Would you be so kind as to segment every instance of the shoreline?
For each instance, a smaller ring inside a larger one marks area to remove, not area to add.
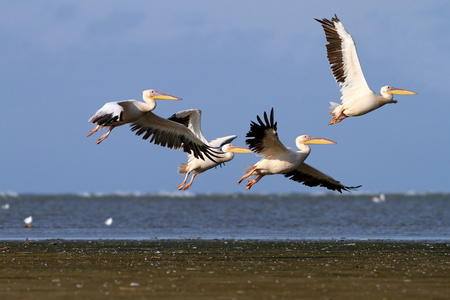
[[[69,241],[65,240],[25,241],[0,241],[2,271],[0,275],[0,295],[16,298],[31,297],[35,299],[54,297],[92,297],[97,298],[126,297],[168,299],[180,298],[187,299],[262,299],[266,298],[323,299],[355,299],[363,297],[369,299],[446,299],[450,293],[450,272],[449,243],[434,242],[353,240],[309,241],[214,240],[193,239],[189,240],[157,240],[129,241],[103,240]]]

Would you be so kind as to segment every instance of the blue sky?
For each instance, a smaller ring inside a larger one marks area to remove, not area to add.
[[[450,108],[448,92],[450,34],[450,4],[445,1],[279,1],[35,1],[0,1],[1,76],[2,116],[0,122],[2,179],[0,183],[0,192],[36,193],[127,192],[155,193],[175,191],[184,176],[177,174],[178,163],[187,161],[185,153],[152,145],[136,136],[125,126],[118,128],[100,145],[94,144],[99,134],[89,138],[85,136],[93,126],[86,120],[106,102],[133,98],[140,100],[142,91],[150,88],[184,98],[182,101],[160,101],[154,113],[166,118],[180,110],[195,108],[203,110],[202,127],[207,140],[236,133],[235,144],[243,145],[250,120],[274,106],[280,138],[286,146],[295,147],[294,140],[298,135],[307,134],[335,140],[337,145],[316,145],[306,162],[347,185],[362,185],[361,192],[450,192],[450,161],[448,157],[450,142],[448,112]],[[419,92],[418,96],[395,96],[399,103],[386,106],[365,116],[349,119],[329,127],[328,102],[340,100],[339,87],[332,76],[326,57],[324,32],[314,18],[330,18],[336,13],[355,40],[363,70],[370,87],[378,92],[381,86],[390,85]],[[245,166],[254,164],[259,158],[244,153],[220,168],[198,176],[190,191],[196,193],[218,193],[245,192],[245,185],[236,185]],[[277,175],[265,177],[247,193],[324,192],[324,188],[309,188]]]

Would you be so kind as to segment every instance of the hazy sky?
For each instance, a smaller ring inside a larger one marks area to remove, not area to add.
[[[38,193],[125,192],[159,193],[175,191],[184,176],[177,173],[178,163],[187,161],[185,153],[156,146],[135,136],[126,125],[118,128],[100,145],[94,144],[100,135],[85,137],[93,125],[86,120],[106,102],[133,98],[141,101],[142,91],[150,88],[184,98],[182,101],[160,101],[154,112],[165,118],[183,109],[196,108],[203,110],[203,132],[207,139],[236,134],[235,144],[244,146],[250,120],[274,107],[280,139],[286,146],[295,147],[294,139],[303,133],[335,140],[337,145],[315,145],[306,162],[347,185],[362,185],[361,192],[450,192],[450,127],[448,117],[450,106],[449,93],[450,5],[448,1],[198,1],[63,1],[30,1],[0,1],[1,79],[2,115],[0,122],[2,178],[0,182],[0,192]],[[398,104],[388,105],[365,116],[349,119],[329,127],[328,101],[339,101],[339,87],[332,76],[327,59],[323,29],[313,18],[330,18],[336,13],[355,40],[363,70],[370,87],[378,92],[381,86],[390,85],[419,92],[417,96],[396,96]],[[252,154],[240,154],[222,168],[213,169],[197,177],[190,191],[196,193],[325,192],[325,188],[309,188],[278,175],[265,177],[248,192],[244,184],[236,185],[245,166],[254,164],[259,158]]]

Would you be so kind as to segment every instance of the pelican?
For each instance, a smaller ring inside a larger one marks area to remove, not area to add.
[[[253,151],[243,147],[232,145],[231,142],[238,136],[232,135],[218,138],[208,142],[203,135],[201,128],[201,110],[195,109],[180,111],[172,116],[168,119],[182,124],[188,128],[201,140],[215,150],[215,155],[214,160],[208,159],[202,160],[197,158],[191,154],[188,154],[188,164],[181,163],[178,169],[178,174],[185,174],[183,182],[178,186],[178,190],[188,190],[191,186],[196,176],[214,167],[220,166],[226,162],[231,161],[234,157],[234,153],[253,153]],[[186,183],[191,172],[194,172],[190,180],[186,185]]]
[[[183,100],[180,98],[176,97],[150,89],[143,91],[143,100],[146,102],[141,102],[133,99],[115,102],[108,102],[93,115],[88,121],[97,125],[86,135],[89,137],[100,129],[109,127],[108,131],[98,139],[97,144],[99,144],[106,139],[114,128],[128,123],[132,126],[131,130],[136,131],[136,135],[143,135],[142,139],[147,139],[151,137],[150,141],[160,146],[178,149],[182,147],[185,152],[192,153],[195,157],[204,159],[204,155],[210,158],[215,155],[209,148],[209,146],[202,141],[186,127],[178,123],[160,117],[152,112],[156,106],[156,100]]]
[[[342,105],[331,101],[329,111],[333,118],[328,124],[331,125],[340,122],[350,116],[360,116],[379,108],[389,103],[398,103],[393,98],[393,94],[402,95],[415,95],[416,93],[408,90],[386,86],[382,87],[380,91],[381,96],[370,89],[365,79],[358,57],[355,44],[353,39],[336,15],[331,20],[325,19],[314,19],[322,24],[328,44],[326,45],[329,63],[333,74],[336,80],[340,84],[342,96],[341,99]]]
[[[257,179],[248,180],[246,188],[248,190],[266,175],[281,174],[292,180],[311,187],[320,186],[324,187],[330,190],[342,192],[342,190],[347,191],[361,187],[348,187],[308,165],[304,162],[311,150],[308,144],[335,144],[335,142],[323,138],[311,137],[307,135],[298,136],[295,141],[297,146],[300,151],[296,151],[290,148],[286,148],[281,142],[278,137],[277,130],[277,122],[274,122],[273,107],[269,119],[266,112],[264,112],[264,123],[258,115],[257,118],[258,123],[251,121],[250,129],[246,136],[247,138],[246,143],[251,150],[264,157],[254,165],[246,168],[246,174],[239,179],[238,184],[250,176],[257,176]]]

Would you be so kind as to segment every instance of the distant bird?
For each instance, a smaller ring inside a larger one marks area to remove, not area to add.
[[[8,203],[4,204],[1,206],[1,208],[6,210],[10,208],[10,204]]]
[[[335,142],[323,138],[311,137],[308,135],[301,135],[296,138],[296,145],[300,151],[296,151],[290,148],[286,148],[279,140],[277,132],[277,122],[274,122],[273,107],[269,118],[264,111],[264,122],[258,115],[257,118],[258,123],[251,121],[250,129],[246,136],[247,137],[246,144],[255,152],[263,158],[254,165],[246,168],[246,174],[239,179],[238,184],[250,176],[257,176],[257,179],[248,180],[246,187],[247,191],[262,178],[266,175],[282,174],[287,178],[311,187],[320,186],[342,193],[342,190],[347,191],[361,187],[348,187],[308,165],[304,162],[310,153],[310,148],[307,144],[335,144]]]
[[[201,128],[201,110],[195,109],[181,111],[171,116],[169,119],[184,125],[190,130],[201,140],[206,144],[208,144],[215,152],[214,161],[210,159],[202,160],[194,157],[192,154],[188,154],[188,164],[181,163],[178,169],[179,174],[186,174],[182,183],[178,186],[178,190],[186,190],[190,188],[196,176],[214,167],[216,167],[234,159],[234,153],[252,153],[254,152],[246,148],[233,145],[230,143],[238,136],[232,135],[223,137],[212,140],[208,142],[203,135]],[[191,172],[194,172],[190,180],[186,185],[186,183]]]
[[[24,224],[23,228],[31,228],[32,226],[31,224],[33,220],[32,216],[30,216],[24,219],[25,225]]]
[[[189,130],[185,126],[158,116],[152,112],[156,106],[156,100],[181,100],[181,98],[158,92],[152,89],[143,91],[143,98],[144,102],[133,100],[127,100],[115,102],[108,102],[93,115],[88,121],[97,125],[86,135],[89,137],[100,129],[109,127],[108,131],[98,139],[97,144],[99,144],[106,139],[114,128],[128,123],[132,126],[131,130],[136,131],[136,135],[143,135],[142,139],[147,139],[151,137],[150,142],[165,147],[178,149],[182,147],[185,152],[192,153],[195,157],[204,159],[204,155],[209,158],[214,157],[214,155],[207,145],[199,139]]]
[[[329,124],[330,125],[340,122],[350,116],[360,116],[379,108],[389,103],[398,103],[393,98],[393,94],[404,95],[415,95],[416,93],[408,90],[396,88],[389,86],[382,87],[380,91],[381,95],[377,94],[369,88],[364,76],[358,57],[355,44],[353,39],[336,15],[331,20],[325,19],[314,19],[322,24],[328,44],[326,45],[328,57],[331,69],[336,81],[340,83],[342,96],[342,105],[331,101],[330,113],[333,117]]]
[[[372,198],[372,202],[376,203],[385,202],[386,202],[386,198],[384,194],[383,193],[378,196],[380,197],[375,196]]]
[[[113,222],[113,218],[109,218],[104,222],[107,226],[111,226]]]

